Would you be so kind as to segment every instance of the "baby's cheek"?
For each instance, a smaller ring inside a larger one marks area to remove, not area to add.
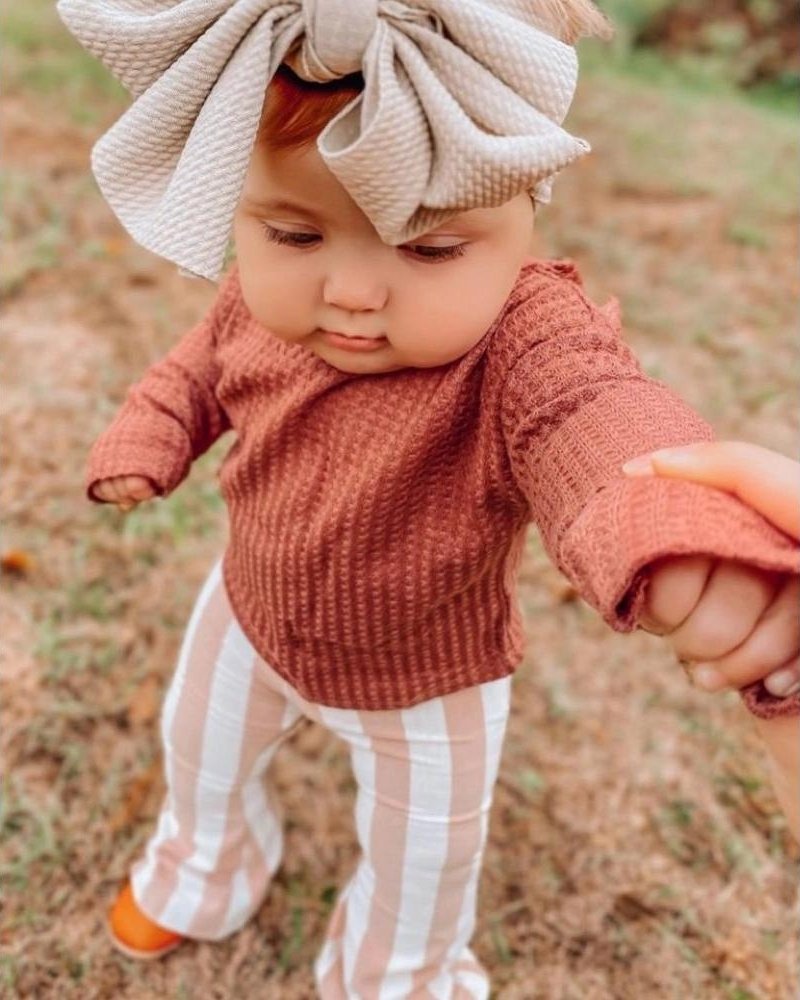
[[[405,363],[417,367],[432,367],[450,363],[464,356],[484,337],[501,313],[516,280],[521,262],[508,252],[505,243],[496,247],[488,241],[476,241],[464,258],[442,264],[427,265],[421,275],[395,285],[388,313],[390,336],[394,347],[402,353]]]
[[[289,342],[294,342],[307,335],[310,331],[308,318],[303,315],[304,311],[298,299],[285,288],[279,288],[271,281],[248,281],[243,274],[241,282],[243,299],[252,316],[264,327],[280,339]]]
[[[397,352],[402,354],[407,364],[417,367],[433,367],[449,363],[462,357],[470,351],[487,331],[466,324],[451,326],[421,320],[411,329],[403,331],[391,339]]]

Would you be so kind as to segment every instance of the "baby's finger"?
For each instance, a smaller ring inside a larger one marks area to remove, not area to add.
[[[694,661],[717,660],[729,654],[748,638],[763,614],[772,601],[781,583],[780,574],[766,574],[745,564],[723,561],[715,565],[700,599],[688,618],[668,637],[678,658]]]
[[[109,503],[113,503],[121,507],[128,499],[128,492],[125,487],[125,476],[114,476],[110,479],[105,479],[102,484],[103,490],[95,488],[96,493]]]
[[[129,509],[136,504],[131,502],[128,491],[126,487],[126,481],[128,477],[122,476],[118,477],[114,477],[106,481],[107,486],[108,500],[118,506],[124,511]]]
[[[713,564],[713,559],[701,554],[671,558],[654,565],[648,584],[644,608],[640,620],[640,625],[644,630],[662,635],[669,634],[685,621],[696,606],[702,595]]]
[[[121,477],[115,477],[105,481],[109,502],[118,503],[125,498],[122,486]]]
[[[139,501],[149,499],[154,495],[154,491],[148,480],[140,476],[126,476],[124,484],[125,497]]]
[[[800,590],[800,581],[793,578],[784,584],[745,640],[734,650],[722,658],[693,665],[693,675],[698,668],[716,670],[724,679],[719,686],[731,686],[739,688],[763,678],[767,689],[777,696],[784,697],[796,681],[794,661],[800,651],[800,618],[796,613]]]
[[[92,486],[92,492],[95,497],[105,502],[115,502],[115,495],[113,487],[113,481],[109,480],[102,480]]]

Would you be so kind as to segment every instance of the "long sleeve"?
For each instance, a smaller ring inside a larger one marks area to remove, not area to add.
[[[545,291],[520,310],[520,318],[535,325],[536,333],[527,349],[515,361],[505,381],[502,408],[503,433],[514,480],[527,501],[549,555],[581,595],[615,630],[633,630],[643,604],[648,566],[663,556],[695,553],[741,561],[770,570],[800,572],[798,545],[735,497],[701,485],[661,479],[628,479],[620,468],[630,458],[658,448],[713,439],[711,427],[665,385],[645,375],[621,337],[616,302],[599,309],[576,287],[565,294],[562,280],[558,297]],[[759,683],[742,690],[748,709],[761,716],[800,713],[800,696],[776,699]]]
[[[98,500],[92,489],[99,480],[120,475],[140,475],[148,478],[159,495],[167,495],[181,483],[188,473],[192,462],[209,448],[231,425],[217,397],[216,386],[219,378],[218,345],[220,334],[235,305],[238,285],[235,267],[224,280],[209,312],[196,326],[189,330],[166,356],[148,368],[141,379],[128,389],[124,402],[114,419],[93,445],[87,464],[85,482],[88,498]]]

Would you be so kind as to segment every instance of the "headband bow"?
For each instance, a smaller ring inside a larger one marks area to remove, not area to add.
[[[58,0],[60,18],[88,50],[101,60],[135,97],[133,104],[93,146],[91,165],[100,190],[129,234],[144,247],[178,264],[182,271],[218,280],[260,118],[267,85],[281,62],[289,61],[298,76],[322,83],[361,70],[365,89],[329,122],[316,141],[320,156],[389,245],[402,244],[467,209],[497,206],[526,190],[539,202],[549,201],[552,176],[591,147],[561,128],[578,79],[575,49],[546,32],[531,0]]]

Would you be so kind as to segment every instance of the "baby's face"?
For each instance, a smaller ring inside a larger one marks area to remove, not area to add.
[[[408,244],[396,247],[383,243],[371,223],[327,167],[314,146],[275,153],[255,147],[233,225],[243,298],[253,316],[279,339],[305,346],[335,368],[355,374],[378,374],[409,367],[429,368],[453,361],[469,351],[489,329],[511,291],[521,265],[530,252],[533,224],[533,204],[526,193],[499,207],[467,211]]]

